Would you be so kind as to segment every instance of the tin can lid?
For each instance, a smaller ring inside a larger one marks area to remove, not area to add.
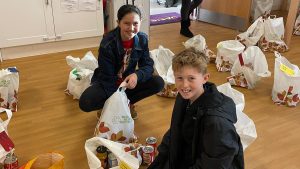
[[[98,154],[99,153],[103,153],[107,152],[107,148],[104,146],[98,146],[96,150]]]
[[[146,138],[146,143],[151,144],[155,144],[157,141],[158,140],[154,137],[150,137]]]
[[[143,147],[143,152],[146,153],[150,153],[154,152],[154,150],[153,146],[147,146]]]
[[[17,162],[17,157],[13,154],[9,153],[8,155],[7,153],[5,160],[4,159],[4,164],[10,164],[15,162],[16,160]]]

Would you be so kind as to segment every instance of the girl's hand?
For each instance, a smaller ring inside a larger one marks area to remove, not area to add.
[[[126,88],[133,89],[136,87],[137,83],[137,77],[136,73],[133,73],[131,74],[124,79],[126,80],[124,80],[127,84]]]

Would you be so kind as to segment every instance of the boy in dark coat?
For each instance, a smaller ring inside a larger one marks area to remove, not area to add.
[[[207,71],[207,59],[204,54],[198,52],[194,49],[190,48],[174,56],[172,65],[174,73],[176,86],[179,92],[174,106],[170,128],[164,136],[162,142],[158,148],[159,153],[155,160],[149,167],[149,169],[244,169],[243,148],[239,137],[234,126],[237,120],[235,105],[232,99],[219,92],[214,84],[207,82],[209,78]]]

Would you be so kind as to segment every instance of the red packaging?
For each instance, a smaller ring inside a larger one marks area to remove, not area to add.
[[[142,159],[143,157],[143,163],[147,165],[150,165],[154,160],[154,155],[155,157],[154,152],[154,148],[151,146],[146,146],[142,148],[143,152]]]
[[[157,139],[154,137],[149,137],[147,138],[146,139],[146,145],[149,145],[153,147],[154,149],[154,155],[156,155],[157,151]]]

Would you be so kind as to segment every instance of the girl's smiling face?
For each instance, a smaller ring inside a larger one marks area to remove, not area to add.
[[[131,39],[139,32],[141,23],[141,19],[139,15],[137,13],[133,12],[126,14],[119,22],[118,20],[118,25],[120,28],[121,37],[123,41],[127,41]]]

